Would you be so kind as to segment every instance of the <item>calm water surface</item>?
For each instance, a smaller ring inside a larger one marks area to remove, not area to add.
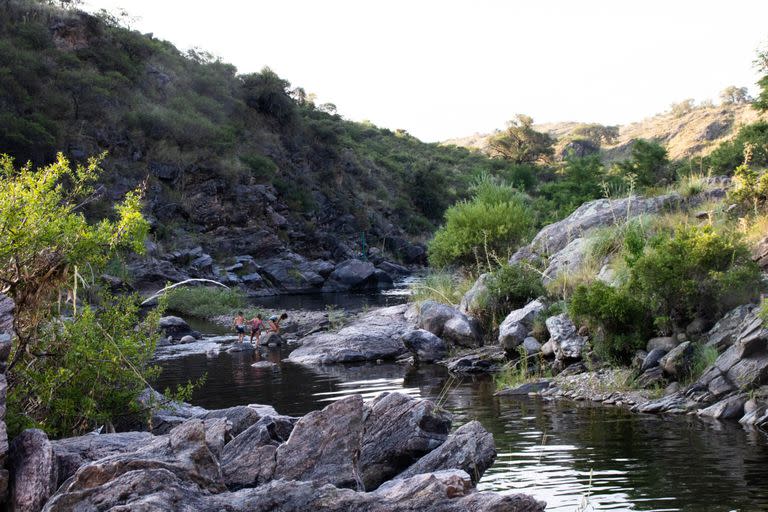
[[[614,408],[570,402],[549,402],[534,398],[494,398],[494,384],[487,378],[452,379],[442,367],[429,366],[418,369],[394,364],[373,364],[309,368],[281,361],[279,349],[263,355],[279,364],[277,370],[251,368],[256,355],[243,353],[193,356],[160,363],[165,369],[158,385],[162,388],[207,374],[206,384],[196,392],[191,402],[211,409],[250,403],[272,404],[282,414],[302,415],[356,392],[368,399],[383,391],[399,391],[414,396],[437,400],[454,414],[454,427],[476,418],[493,433],[499,454],[494,466],[487,471],[479,485],[482,490],[528,493],[548,502],[548,511],[598,510],[687,511],[768,511],[768,441],[763,433],[747,432],[735,423],[707,424],[695,418],[636,415]],[[589,506],[578,508],[586,498]]]

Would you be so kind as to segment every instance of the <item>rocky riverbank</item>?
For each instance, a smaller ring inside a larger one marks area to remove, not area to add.
[[[396,393],[382,394],[367,404],[356,394],[300,418],[281,416],[269,407],[251,405],[211,411],[186,405],[168,403],[155,393],[145,394],[152,408],[151,432],[100,434],[50,441],[40,430],[26,430],[11,445],[11,509],[20,511],[115,510],[226,510],[230,511],[277,510],[457,511],[472,510],[531,512],[544,510],[544,504],[528,496],[477,492],[475,484],[497,456],[492,437],[476,420],[463,425],[451,434],[452,416],[431,402]]]

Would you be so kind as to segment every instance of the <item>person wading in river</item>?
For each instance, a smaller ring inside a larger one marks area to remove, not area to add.
[[[244,338],[245,332],[245,320],[244,315],[241,310],[237,315],[234,320],[234,326],[238,335],[238,343],[242,343]]]
[[[258,343],[260,336],[261,331],[264,326],[264,322],[261,314],[257,314],[255,317],[250,320],[251,326],[250,343],[253,343],[255,335],[257,343]]]
[[[283,312],[279,317],[276,315],[272,315],[269,319],[269,328],[271,332],[279,334],[280,330],[280,323],[284,320],[288,318],[287,313]]]

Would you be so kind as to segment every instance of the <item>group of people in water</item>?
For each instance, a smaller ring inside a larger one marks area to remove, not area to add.
[[[279,315],[271,315],[265,323],[261,314],[256,314],[251,320],[246,320],[243,312],[239,311],[234,320],[234,325],[235,329],[238,334],[238,342],[242,344],[246,333],[246,328],[249,323],[250,327],[250,343],[253,343],[255,338],[258,344],[262,331],[279,334],[280,330],[280,323],[289,317],[286,312]]]

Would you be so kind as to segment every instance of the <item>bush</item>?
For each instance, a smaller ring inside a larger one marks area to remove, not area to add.
[[[705,160],[714,173],[730,174],[745,161],[745,149],[749,148],[750,159],[749,164],[756,167],[768,165],[768,122],[763,121],[758,122],[742,127],[734,138],[719,145]]]
[[[416,301],[420,301],[433,300],[441,303],[453,305],[458,305],[466,292],[471,288],[474,282],[470,276],[458,275],[452,273],[442,272],[432,272],[425,277],[424,281],[416,284],[412,286],[412,298]]]
[[[511,186],[494,183],[491,179],[484,178],[474,188],[475,194],[473,200],[460,202],[448,209],[445,214],[445,223],[436,233],[429,245],[429,261],[432,266],[443,267],[454,264],[467,265],[478,262],[487,264],[498,255],[502,256],[515,250],[528,235],[533,225],[533,218],[526,203],[526,198]]]
[[[264,182],[270,181],[278,170],[277,166],[271,158],[257,154],[251,154],[253,155],[243,156],[239,158],[250,170],[252,175],[256,180]]]
[[[512,311],[522,307],[532,300],[545,294],[544,288],[541,282],[541,276],[536,270],[520,265],[512,265],[504,264],[490,273],[485,282],[487,291],[479,297],[481,311],[477,312],[481,318],[496,324]]]
[[[617,164],[619,171],[625,175],[632,175],[636,181],[637,185],[643,187],[648,187],[657,185],[661,182],[670,180],[669,169],[669,162],[666,149],[661,145],[655,142],[639,139],[632,145],[631,156],[629,160]]]

